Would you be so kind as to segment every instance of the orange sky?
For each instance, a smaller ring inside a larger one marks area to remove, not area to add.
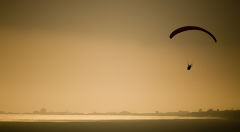
[[[83,1],[79,2],[73,1],[26,1],[0,2],[0,110],[16,112],[30,112],[44,107],[51,111],[94,112],[118,112],[124,110],[135,112],[153,112],[157,110],[161,112],[182,110],[197,111],[200,107],[205,110],[210,108],[231,109],[240,109],[240,91],[239,46],[240,38],[237,33],[239,28],[239,1],[195,1],[187,0],[179,1],[175,0],[157,1],[153,0],[139,1]],[[186,25],[193,25],[205,28],[214,34],[218,40],[217,44],[207,35],[202,32],[193,31],[185,32],[169,40],[169,35],[174,29]],[[186,70],[187,63],[193,63],[193,68],[190,72]]]

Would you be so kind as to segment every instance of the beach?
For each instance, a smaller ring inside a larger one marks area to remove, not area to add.
[[[71,122],[0,122],[0,131],[3,132],[216,132],[220,131],[225,132],[240,132],[240,120],[231,120],[209,119],[177,119],[175,120],[125,120],[91,121],[87,121],[77,122],[79,121]]]

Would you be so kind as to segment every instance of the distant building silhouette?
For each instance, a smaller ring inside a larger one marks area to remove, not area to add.
[[[32,112],[35,114],[46,114],[47,113],[47,109],[45,108],[41,108],[38,112],[38,110]]]
[[[213,109],[209,109],[209,110],[206,111],[208,112],[213,112]]]
[[[47,113],[47,110],[45,108],[41,108],[40,111],[41,114],[43,114]]]
[[[131,114],[130,112],[126,111],[122,111],[118,114],[126,115]]]

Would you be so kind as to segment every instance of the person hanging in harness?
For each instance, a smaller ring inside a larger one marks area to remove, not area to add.
[[[188,64],[187,69],[187,70],[191,70],[192,66],[192,64]]]

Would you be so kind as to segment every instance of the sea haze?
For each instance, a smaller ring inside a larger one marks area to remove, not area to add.
[[[3,122],[78,122],[99,121],[119,120],[166,120],[185,119],[220,119],[222,118],[216,117],[196,117],[178,116],[148,116],[130,115],[49,115],[31,114],[0,114],[0,121]]]

